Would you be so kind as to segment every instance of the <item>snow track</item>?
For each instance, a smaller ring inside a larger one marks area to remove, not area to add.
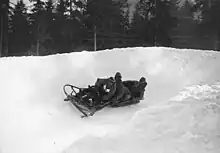
[[[137,48],[128,48],[108,50],[101,52],[85,52],[66,54],[60,54],[42,57],[12,57],[0,59],[0,153],[96,153],[193,153],[197,152],[202,153],[220,153],[220,147],[220,56],[219,52],[153,47],[144,48],[141,47]],[[94,117],[81,119],[80,114],[70,103],[62,101],[65,97],[62,89],[63,85],[67,83],[82,87],[86,87],[90,84],[94,83],[97,77],[107,77],[112,76],[118,71],[122,72],[123,79],[138,79],[142,76],[146,76],[148,83],[147,90],[145,94],[145,99],[140,104],[129,107],[113,109],[105,109],[99,112]]]

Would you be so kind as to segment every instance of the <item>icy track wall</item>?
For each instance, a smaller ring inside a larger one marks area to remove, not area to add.
[[[12,57],[0,59],[0,153],[76,153],[108,152],[121,153],[142,153],[146,152],[151,153],[156,153],[163,152],[167,153],[182,152],[180,153],[210,152],[215,153],[220,152],[219,146],[220,142],[219,105],[219,101],[216,95],[220,93],[220,86],[217,81],[220,81],[220,54],[216,52],[153,47],[145,48],[132,48],[108,50],[101,52],[85,52],[55,55],[42,57]],[[145,100],[138,105],[130,108],[109,109],[98,113],[93,117],[88,119],[82,120],[77,112],[70,104],[63,101],[64,95],[62,88],[64,84],[68,83],[81,87],[85,87],[94,83],[97,77],[106,77],[113,76],[117,70],[121,72],[124,80],[129,79],[138,79],[142,76],[146,76],[148,83],[147,90],[145,96]],[[207,111],[204,115],[204,107],[208,97],[211,93],[215,98],[210,102],[218,102],[213,112]],[[203,99],[195,98],[202,95]],[[206,98],[204,101],[204,93]]]

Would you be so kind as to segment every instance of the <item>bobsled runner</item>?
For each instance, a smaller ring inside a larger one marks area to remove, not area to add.
[[[65,93],[66,97],[64,100],[65,101],[70,101],[83,115],[81,116],[82,118],[92,116],[98,111],[99,111],[106,107],[114,108],[127,106],[132,105],[139,103],[141,99],[138,98],[139,94],[135,93],[136,94],[133,93],[131,98],[129,100],[123,101],[119,101],[113,104],[112,103],[111,101],[102,101],[99,93],[95,87],[96,86],[88,86],[88,88],[80,88],[76,86],[68,84],[65,84],[63,87],[64,95]],[[69,88],[69,93],[67,92],[67,88]]]

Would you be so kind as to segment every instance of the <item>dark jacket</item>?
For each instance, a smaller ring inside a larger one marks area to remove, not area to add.
[[[129,80],[127,81],[123,81],[123,85],[127,87],[131,92],[133,88],[139,84],[139,81],[133,80]]]
[[[147,86],[147,82],[141,82],[134,80],[130,80],[126,81],[123,81],[123,83],[130,91],[132,95],[132,97],[138,98],[139,99],[143,99],[146,86]]]
[[[107,101],[111,100],[112,99],[116,92],[116,84],[114,81],[109,87],[108,85],[109,89],[109,92],[107,93],[103,96],[102,100]]]
[[[95,85],[98,89],[101,95],[101,99],[104,101],[107,101],[111,99],[114,94],[115,94],[116,90],[115,82],[108,78],[109,79],[102,79],[98,78],[95,84]],[[109,88],[110,91],[108,92],[106,92],[104,88],[105,84],[107,88]]]
[[[142,100],[144,98],[144,94],[146,86],[147,86],[147,82],[139,82],[139,84],[137,84],[134,88],[132,92],[133,96],[139,99],[140,100]]]
[[[116,83],[116,91],[114,95],[115,100],[117,101],[121,99],[125,94],[129,94],[130,95],[131,94],[129,90],[126,86],[124,86],[121,80],[117,80]]]

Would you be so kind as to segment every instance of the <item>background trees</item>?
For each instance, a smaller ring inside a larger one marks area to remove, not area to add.
[[[192,6],[192,11],[193,11],[195,15],[195,20],[196,18],[199,22],[199,24],[203,26],[206,30],[215,29],[217,30],[219,37],[220,35],[220,16],[219,18],[220,10],[220,1],[214,0],[207,0],[209,1],[201,0],[196,0]]]
[[[7,56],[8,52],[8,16],[10,12],[9,11],[10,9],[9,4],[9,0],[1,0],[0,3],[0,57],[3,56]]]
[[[10,49],[12,51],[18,51],[27,50],[30,46],[29,47],[30,42],[29,27],[28,18],[27,9],[23,1],[21,0],[20,2],[19,0],[13,11],[13,16],[12,14],[10,22],[11,26],[11,31],[13,32],[9,35]]]
[[[170,2],[171,1],[163,0],[165,1],[157,0],[141,0],[136,4],[136,9],[132,23],[132,31],[146,41],[152,45],[155,44],[159,44],[164,46],[168,46],[171,45],[171,41],[169,37],[169,30],[173,27],[174,21],[169,12]]]
[[[9,28],[1,39],[10,41],[7,45],[7,41],[1,41],[2,46],[6,46],[4,49],[9,46],[9,54],[14,55],[22,54],[43,55],[76,51],[80,51],[84,49],[90,50],[94,50],[94,36],[96,36],[97,44],[97,49],[138,46],[144,44],[148,46],[158,45],[167,46],[172,46],[172,42],[170,38],[170,31],[175,24],[176,21],[170,13],[171,1],[167,0],[141,0],[136,4],[134,13],[131,17],[130,5],[127,0],[57,0],[56,3],[52,0],[31,0],[29,5],[24,4],[23,0],[18,0],[14,7],[9,9],[9,7],[6,8],[7,12],[5,15],[8,16],[8,12],[11,12],[8,22],[5,22]],[[216,0],[179,0],[179,5],[182,6],[190,2],[192,13],[200,26],[207,29],[207,30],[215,28],[220,36],[220,19],[218,16],[220,8],[220,2]],[[2,13],[6,11],[1,8]],[[9,36],[6,35],[7,31],[9,32]]]
[[[193,18],[197,21],[197,28],[200,33],[204,35],[210,35],[210,33],[216,37],[215,40],[217,39],[217,45],[215,42],[215,47],[212,49],[217,49],[217,51],[220,47],[219,43],[220,39],[220,20],[219,16],[220,10],[220,1],[216,0],[179,0],[180,7],[185,5],[188,4],[191,6],[191,10]]]

